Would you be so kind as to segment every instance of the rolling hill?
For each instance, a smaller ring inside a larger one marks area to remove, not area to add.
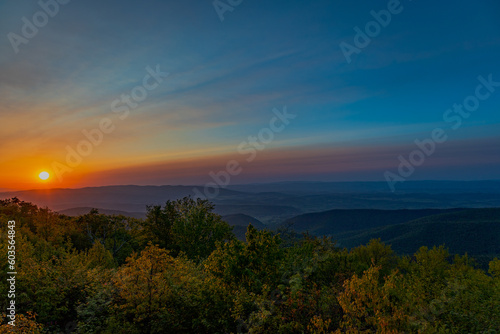
[[[144,219],[146,217],[146,213],[142,212],[130,212],[115,210],[103,209],[99,208],[95,208],[102,214],[111,215],[122,215],[127,217],[131,217],[140,219]],[[94,208],[88,207],[79,207],[77,208],[72,208],[64,210],[59,210],[58,213],[63,214],[69,216],[78,216],[87,214]]]
[[[336,209],[323,212],[311,213],[300,215],[287,220],[283,224],[283,226],[290,227],[297,233],[308,232],[315,235],[334,235],[350,231],[371,229],[372,228],[403,223],[427,216],[458,211],[463,209],[445,209],[441,210],[435,209],[411,210],[376,210],[370,209],[350,210]]]
[[[471,255],[500,255],[500,208],[489,209],[469,209],[429,216],[404,223],[380,227],[361,231],[339,234],[335,237],[341,246],[349,248],[363,244],[374,238],[379,238],[384,242],[391,245],[396,252],[403,254],[412,254],[422,246],[445,245],[454,254],[462,254],[467,253]]]
[[[359,209],[387,210],[418,209],[475,208],[500,207],[500,181],[490,181],[456,182],[452,181],[419,181],[406,183],[395,193],[391,193],[384,182],[289,182],[262,184],[234,185],[219,189],[219,195],[208,200],[214,203],[216,212],[222,215],[243,214],[254,217],[273,229],[289,219],[301,214],[337,209],[350,209],[355,211]],[[195,189],[201,190],[201,186],[109,186],[74,189],[55,189],[6,192],[0,193],[0,200],[15,197],[42,207],[48,207],[56,211],[72,210],[77,213],[78,208],[99,208],[105,210],[125,212],[138,217],[146,212],[146,206],[163,204],[168,200],[174,200],[189,196],[196,196]],[[378,224],[367,227],[381,226]],[[397,219],[395,223],[403,221]]]
[[[235,214],[231,215],[224,216],[221,218],[229,224],[229,225],[233,226],[233,232],[238,239],[243,241],[246,240],[245,235],[248,225],[251,224],[257,229],[260,230],[266,228],[266,225],[261,222],[253,217],[243,214]]]
[[[223,216],[222,219],[232,226],[241,226],[246,227],[250,224],[252,224],[255,228],[259,229],[263,229],[267,226],[261,222],[253,217],[243,214],[233,214],[235,215],[231,215]]]
[[[131,186],[114,186],[94,187],[75,189],[61,189],[33,190],[3,193],[0,193],[0,198],[8,198],[17,197],[22,200],[36,204],[43,207],[46,206],[56,211],[84,207],[91,207],[129,212],[146,212],[146,205],[164,204],[168,200],[174,200],[188,196],[194,196],[196,187],[190,186]],[[234,198],[240,196],[240,192],[224,189],[220,189],[220,197],[229,196]]]

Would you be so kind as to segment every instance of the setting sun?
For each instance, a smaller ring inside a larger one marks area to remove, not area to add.
[[[49,173],[44,171],[45,172],[41,172],[39,175],[39,177],[41,180],[45,180],[49,179],[50,175]]]

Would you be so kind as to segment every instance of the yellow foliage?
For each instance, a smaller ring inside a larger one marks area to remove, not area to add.
[[[371,267],[360,277],[354,276],[349,280],[344,283],[344,291],[340,293],[338,300],[344,311],[344,318],[342,322],[342,326],[345,331],[354,333],[373,332],[384,334],[399,333],[407,328],[410,319],[407,312],[408,304],[403,300],[398,300],[398,296],[403,295],[399,292],[406,288],[400,274],[395,271],[387,277],[383,285],[379,284],[379,275],[380,267]]]
[[[328,327],[329,327],[331,323],[331,319],[324,320],[324,319],[319,316],[315,316],[311,319],[310,323],[307,328],[308,333],[315,334],[325,334],[334,333],[328,331]]]
[[[28,311],[26,315],[21,314],[17,314],[15,321],[15,326],[10,325],[6,324],[0,326],[0,334],[14,333],[31,334],[41,334],[43,329],[42,325],[36,322],[34,313]],[[6,318],[6,314],[0,314],[0,323],[4,323],[4,318]]]

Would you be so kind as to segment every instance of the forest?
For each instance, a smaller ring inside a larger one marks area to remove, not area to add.
[[[230,225],[214,212],[214,205],[206,200],[186,198],[147,207],[147,219],[101,214],[96,208],[84,215],[70,217],[15,198],[0,201],[1,269],[0,292],[2,304],[0,333],[126,333],[130,334],[179,333],[500,333],[500,259],[491,260],[486,269],[469,256],[450,254],[445,245],[431,248],[422,247],[412,255],[398,255],[387,245],[374,238],[364,245],[348,249],[337,246],[335,239],[304,234],[298,235],[286,229],[276,231],[258,230],[249,224],[244,241],[236,239]],[[8,254],[14,234],[15,229],[15,327],[9,324],[7,297],[11,289],[7,273],[11,271]]]

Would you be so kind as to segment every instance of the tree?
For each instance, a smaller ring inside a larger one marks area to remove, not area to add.
[[[153,245],[149,244],[139,255],[135,254],[127,259],[127,263],[119,270],[113,281],[117,291],[114,313],[114,320],[109,323],[122,333],[191,333],[193,319],[197,318],[198,311],[197,304],[197,293],[201,280],[194,265],[186,259],[172,257],[168,251]]]
[[[126,257],[130,255],[134,249],[132,244],[134,240],[133,239],[132,232],[138,228],[138,220],[120,215],[111,215],[99,214],[98,209],[93,209],[87,214],[83,215],[78,218],[78,222],[83,228],[91,244],[100,243],[111,252],[112,256],[116,259],[118,263],[123,263]]]
[[[351,250],[351,254],[354,258],[355,272],[360,273],[372,266],[380,266],[381,276],[382,277],[390,273],[392,269],[396,267],[397,262],[396,257],[390,246],[386,245],[379,240],[381,239],[371,239],[367,245],[361,245]]]
[[[27,314],[17,314],[16,317],[15,326],[10,326],[12,325],[6,324],[0,325],[0,334],[18,333],[23,334],[43,334],[43,326],[36,322],[36,316],[31,312],[27,312]],[[2,324],[6,314],[0,314],[0,324]]]
[[[146,228],[145,235],[145,239],[152,242],[162,248],[169,249],[174,248],[173,234],[172,227],[173,229],[174,222],[178,215],[175,209],[175,203],[171,201],[167,201],[163,209],[161,205],[147,206],[147,218],[144,224]]]
[[[196,201],[189,197],[184,198],[176,201],[167,201],[165,207],[155,206],[149,206],[145,224],[146,228],[146,235],[151,237],[154,243],[166,249],[171,250],[174,255],[181,253],[186,254],[188,258],[195,260],[200,260],[209,256],[212,251],[216,249],[216,243],[225,241],[234,238],[231,227],[221,219],[220,215],[213,213],[214,206],[207,200],[197,199]]]
[[[411,332],[412,328],[409,321],[410,319],[408,310],[411,305],[405,297],[405,292],[406,287],[402,275],[395,271],[385,279],[384,283],[380,284],[380,266],[372,267],[368,268],[359,278],[356,274],[349,280],[344,283],[344,291],[339,294],[338,299],[344,311],[344,318],[342,322],[342,329],[348,333],[380,333],[385,334],[394,333]],[[339,329],[338,333],[342,333]]]

